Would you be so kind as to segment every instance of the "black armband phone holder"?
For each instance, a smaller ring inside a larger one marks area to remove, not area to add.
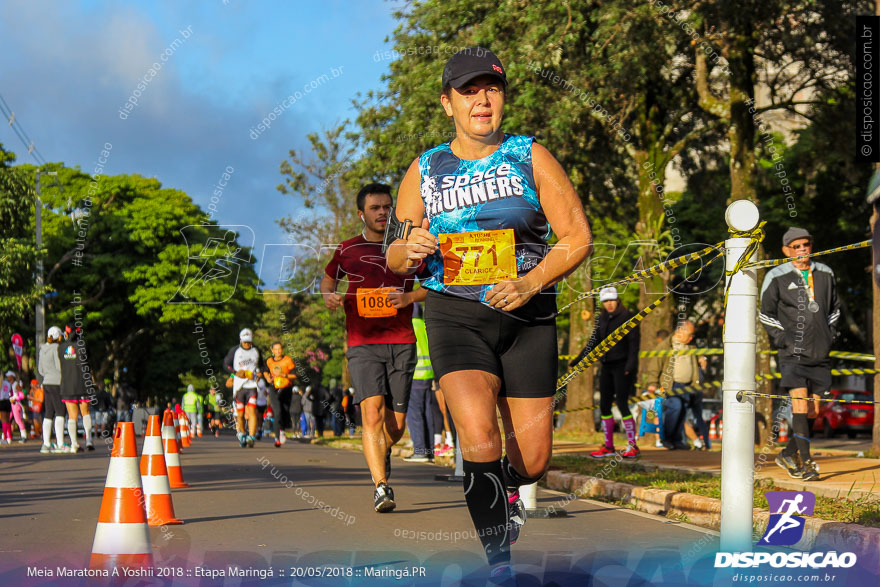
[[[388,247],[397,239],[407,239],[413,224],[409,219],[402,222],[397,218],[395,210],[392,208],[389,215],[384,236],[382,248],[383,255],[387,251]]]

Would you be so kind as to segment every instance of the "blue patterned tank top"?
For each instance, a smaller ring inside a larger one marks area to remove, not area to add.
[[[479,160],[464,160],[453,154],[449,143],[445,143],[423,153],[419,158],[421,194],[431,231],[443,241],[447,237],[442,235],[469,233],[477,236],[512,231],[513,242],[512,253],[515,257],[515,276],[521,277],[537,266],[547,253],[551,230],[538,199],[532,166],[531,149],[535,137],[505,134],[503,141],[495,152]],[[485,303],[487,291],[493,287],[494,282],[475,285],[458,283],[448,264],[445,268],[443,253],[439,250],[425,260],[430,278],[420,281],[423,286],[435,291]],[[555,288],[549,288],[533,298],[527,306],[511,313],[532,319],[547,316],[555,311]],[[474,258],[461,256],[462,267]]]

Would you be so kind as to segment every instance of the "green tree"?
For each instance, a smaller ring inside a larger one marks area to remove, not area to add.
[[[36,199],[33,187],[32,176],[28,176],[24,171],[11,165],[15,159],[15,155],[4,150],[0,143],[0,289],[3,293],[0,297],[0,349],[8,360],[13,361],[10,340],[12,333],[19,332],[25,340],[25,349],[23,367],[27,364],[26,357],[33,356],[32,344],[33,338],[26,335],[33,330],[34,305],[48,291],[47,287],[37,287],[35,278],[38,261],[44,256],[45,250],[37,250],[33,222],[28,222],[28,218],[32,218]]]

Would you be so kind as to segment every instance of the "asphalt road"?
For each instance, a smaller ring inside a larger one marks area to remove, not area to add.
[[[231,436],[198,439],[182,456],[184,478],[191,487],[173,491],[174,511],[186,524],[150,529],[156,571],[171,577],[129,578],[127,584],[248,585],[291,584],[291,576],[325,574],[325,578],[300,577],[295,580],[309,585],[386,584],[485,584],[485,561],[463,501],[461,484],[435,481],[433,475],[449,471],[435,465],[407,463],[395,458],[391,480],[399,507],[390,515],[372,511],[372,487],[361,453],[292,442],[276,450],[269,440],[242,450]],[[585,584],[589,575],[596,585],[659,583],[728,584],[711,567],[718,540],[715,533],[666,519],[586,500],[570,500],[555,492],[539,491],[539,506],[566,510],[565,518],[529,520],[512,552],[519,585]],[[37,443],[0,447],[0,585],[78,584],[83,579],[27,577],[40,569],[85,569],[88,563],[109,460],[109,447],[78,455],[39,455]],[[255,574],[273,574],[265,579],[228,576],[235,564]],[[227,575],[211,579],[202,575],[218,570]],[[406,569],[415,576],[395,578]]]

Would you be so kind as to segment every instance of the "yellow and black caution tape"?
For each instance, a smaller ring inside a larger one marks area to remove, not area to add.
[[[777,259],[752,262],[745,265],[743,269],[757,269],[773,267],[798,259],[802,259],[862,248],[872,247],[872,240],[866,240],[860,242],[806,255]]]
[[[557,391],[561,390],[573,379],[582,373],[593,363],[605,354],[627,334],[634,328],[649,314],[657,308],[665,299],[669,295],[669,291],[639,312],[616,329],[603,340],[588,354],[582,359],[569,371],[560,377],[557,382]]]
[[[858,353],[852,353],[840,351],[832,351],[828,354],[832,357],[837,358],[843,360],[851,360],[866,361],[875,362],[876,359],[874,355]]]
[[[878,401],[858,400],[845,400],[830,398],[817,398],[812,396],[805,398],[796,398],[805,401],[814,401],[845,404],[864,405],[875,405],[880,404]],[[785,395],[765,394],[747,391],[738,392],[738,396],[747,396],[789,400],[793,399],[790,395]]]
[[[631,399],[630,405],[635,405],[641,401],[674,396],[689,392],[708,390],[722,385],[722,380],[712,380],[693,386],[686,386],[670,391],[661,390],[653,393],[645,392]],[[880,373],[880,369],[832,369],[831,374],[836,376],[843,375],[864,375]],[[756,381],[772,380],[781,378],[781,373],[776,372],[767,374],[755,374]],[[765,397],[781,399],[790,399],[789,396],[762,394],[751,392],[740,392],[746,395],[751,395],[757,397]],[[598,409],[597,405],[556,411],[553,414],[566,413],[587,410]],[[855,403],[838,400],[828,400],[820,399],[820,401],[841,401],[841,403]],[[874,402],[854,402],[858,403],[876,403]]]
[[[723,255],[722,247],[724,243],[722,242],[706,247],[693,253],[674,258],[645,269],[635,272],[629,276],[620,280],[613,282],[604,284],[587,292],[581,294],[557,311],[561,313],[578,302],[590,297],[594,297],[599,294],[601,290],[607,287],[615,287],[643,280],[643,279],[661,274],[669,270],[677,268],[699,259],[715,252],[719,255]],[[714,258],[697,270],[698,273],[716,258]]]

